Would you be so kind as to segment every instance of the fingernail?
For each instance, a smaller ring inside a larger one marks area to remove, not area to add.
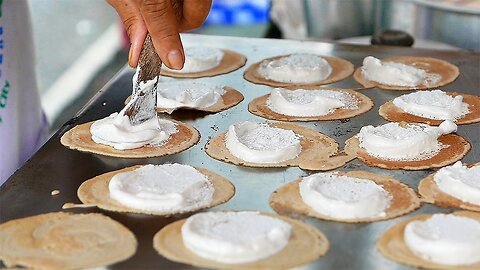
[[[183,67],[183,58],[181,52],[178,50],[173,50],[169,52],[167,56],[170,66],[170,68],[179,70],[180,69]]]
[[[129,50],[128,63],[131,65],[133,50],[133,45],[131,45]]]

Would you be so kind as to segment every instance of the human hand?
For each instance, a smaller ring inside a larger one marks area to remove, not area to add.
[[[106,0],[110,5],[115,8],[124,24],[130,39],[131,45],[129,55],[129,64],[132,68],[137,66],[139,57],[147,32],[151,35],[154,46],[159,56],[164,64],[173,69],[182,69],[184,62],[184,53],[182,44],[180,39],[179,32],[185,31],[200,27],[205,20],[210,10],[212,0]]]

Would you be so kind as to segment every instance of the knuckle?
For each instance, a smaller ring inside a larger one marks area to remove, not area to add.
[[[159,13],[163,15],[167,14],[168,8],[168,1],[164,0],[142,0],[140,6],[143,11],[154,14]]]
[[[136,23],[138,22],[138,18],[135,16],[132,16],[125,18],[123,22],[125,26],[125,28],[129,37],[132,37],[136,29]]]

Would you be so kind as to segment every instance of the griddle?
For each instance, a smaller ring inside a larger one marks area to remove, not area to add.
[[[404,55],[434,57],[448,61],[460,67],[461,74],[455,82],[440,89],[480,95],[480,54],[462,51],[440,51],[393,47],[342,45],[332,43],[211,36],[184,34],[182,38],[185,46],[209,46],[234,50],[245,55],[248,60],[246,66],[229,74],[199,79],[232,87],[242,92],[246,99],[234,108],[215,114],[192,111],[176,111],[171,117],[192,125],[200,131],[202,137],[199,143],[187,151],[167,157],[142,159],[130,159],[114,158],[70,150],[59,144],[62,134],[76,125],[105,117],[122,109],[126,97],[131,93],[133,70],[126,66],[108,83],[22,167],[0,188],[0,222],[33,215],[62,210],[62,205],[67,202],[80,203],[75,193],[82,182],[100,174],[138,164],[160,164],[175,162],[206,168],[229,179],[236,186],[236,194],[229,202],[209,210],[254,210],[273,212],[268,203],[269,195],[281,185],[312,173],[294,167],[281,169],[241,167],[215,160],[207,156],[203,148],[208,139],[227,130],[229,125],[246,120],[269,122],[248,112],[247,105],[253,99],[270,92],[269,86],[251,84],[243,79],[243,73],[248,66],[267,57],[297,52],[336,56],[349,60],[357,67],[361,65],[363,58],[370,55],[380,58]],[[383,222],[355,224],[325,221],[300,216],[301,220],[318,228],[328,237],[331,246],[326,256],[298,269],[411,269],[386,259],[375,249],[376,241],[386,229],[402,220],[421,213],[445,213],[455,211],[426,204],[418,210],[408,215]],[[198,269],[191,266],[170,261],[157,254],[152,246],[153,235],[165,225],[189,215],[179,215],[167,218],[146,215],[114,213],[95,208],[65,210],[77,213],[99,212],[107,215],[127,226],[137,237],[139,244],[136,254],[128,260],[106,267],[110,269]],[[375,107],[367,113],[347,120],[322,122],[296,123],[316,130],[332,137],[343,147],[344,141],[359,132],[363,125],[380,125],[387,122],[377,114],[381,104],[398,96],[409,92],[371,89],[360,91],[375,101]],[[434,170],[413,171],[391,170],[368,167],[357,159],[343,166],[340,170],[365,170],[379,174],[392,176],[417,190],[418,181]],[[459,126],[457,133],[467,139],[472,145],[472,149],[462,162],[472,163],[480,161],[480,123]],[[331,86],[346,88],[360,88],[358,84],[350,77]],[[57,188],[61,194],[54,196],[49,194]]]

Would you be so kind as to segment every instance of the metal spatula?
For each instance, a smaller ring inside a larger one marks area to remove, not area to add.
[[[148,34],[144,42],[142,50],[139,59],[139,74],[136,83],[135,83],[131,101],[125,106],[124,115],[128,116],[131,124],[133,125],[137,125],[142,123],[157,116],[156,108],[157,100],[157,90],[160,74],[162,62],[154,48],[150,34]],[[141,82],[145,83],[151,80],[155,80],[153,87],[140,90],[140,84]]]

